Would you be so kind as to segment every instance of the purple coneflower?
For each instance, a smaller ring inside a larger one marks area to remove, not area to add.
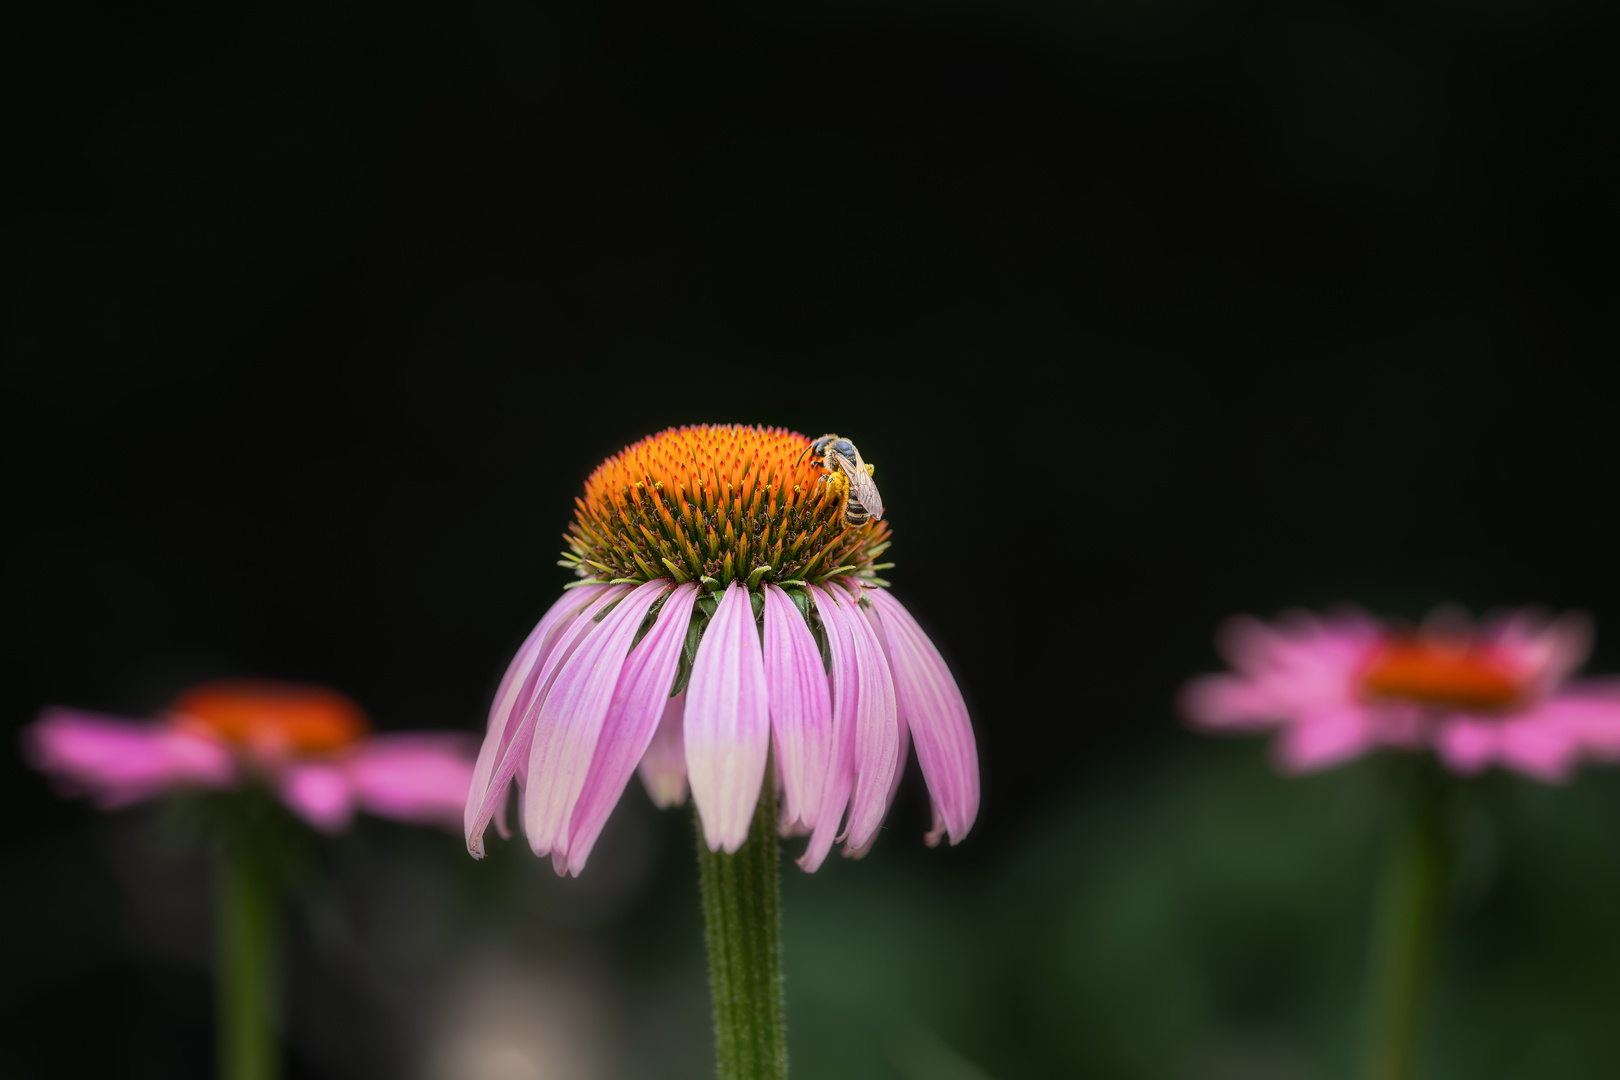
[[[266,784],[300,817],[323,832],[337,832],[348,825],[356,808],[397,820],[457,826],[472,771],[472,741],[462,732],[372,734],[365,714],[349,698],[324,687],[256,681],[229,681],[201,685],[180,696],[159,721],[136,720],[59,707],[48,708],[24,736],[25,750],[33,764],[69,793],[87,795],[103,808],[114,808],[170,792],[191,789],[230,789],[254,778]]]
[[[1328,767],[1381,747],[1411,750],[1431,747],[1452,771],[1475,774],[1493,763],[1548,782],[1565,781],[1582,758],[1620,758],[1620,679],[1571,679],[1591,649],[1589,623],[1578,615],[1549,619],[1530,611],[1514,612],[1474,625],[1444,609],[1415,629],[1391,626],[1354,610],[1323,617],[1298,612],[1271,626],[1250,618],[1232,620],[1221,634],[1222,650],[1237,672],[1195,679],[1184,692],[1183,707],[1190,720],[1203,730],[1231,732],[1278,730],[1278,761],[1287,771],[1306,772]]]
[[[544,616],[514,657],[496,694],[466,807],[465,840],[476,857],[491,821],[505,835],[504,808],[514,779],[521,789],[522,826],[532,849],[562,873],[580,874],[612,809],[638,766],[651,798],[662,807],[683,802],[689,789],[699,820],[699,850],[721,1080],[785,1077],[778,923],[777,833],[810,835],[799,865],[815,871],[836,841],[858,857],[873,844],[913,743],[934,807],[929,842],[962,840],[975,820],[979,795],[976,749],[963,698],[936,648],[877,575],[890,533],[879,506],[851,500],[849,476],[813,456],[807,437],[778,428],[702,426],[668,430],[626,448],[592,472],[570,528],[564,563],[581,577]]]
[[[328,834],[345,828],[357,807],[383,817],[457,827],[472,771],[473,741],[467,734],[451,732],[375,735],[360,708],[342,694],[321,687],[264,682],[215,682],[186,691],[158,721],[139,721],[62,708],[49,708],[24,735],[24,749],[31,761],[68,793],[87,795],[107,809],[181,791],[267,788],[305,822]],[[250,798],[231,798],[210,808],[207,824],[217,839],[216,933],[219,1075],[227,1080],[272,1080],[279,1072],[279,1040],[276,1034],[279,898],[287,884],[275,816],[259,814]]]
[[[1363,1080],[1410,1080],[1417,1060],[1421,1015],[1453,863],[1449,806],[1459,779],[1495,764],[1546,782],[1565,782],[1582,759],[1620,759],[1620,679],[1571,679],[1590,651],[1590,629],[1585,619],[1568,615],[1555,619],[1522,609],[1474,624],[1454,609],[1441,608],[1417,628],[1387,624],[1353,609],[1326,617],[1297,612],[1272,625],[1248,618],[1232,620],[1221,633],[1220,648],[1236,672],[1196,679],[1183,690],[1182,709],[1195,727],[1212,732],[1278,731],[1275,756],[1284,772],[1301,773],[1325,769],[1379,748],[1435,752],[1389,762],[1389,838],[1373,927],[1362,1061]]]
[[[876,574],[890,534],[886,522],[849,526],[843,518],[847,484],[804,453],[810,440],[782,429],[706,425],[669,430],[636,443],[595,469],[578,504],[565,561],[582,577],[545,614],[513,659],[494,699],[464,818],[469,851],[482,857],[484,831],[501,810],[513,779],[522,787],[522,824],[534,853],[551,856],[558,873],[578,873],[637,764],[655,803],[678,805],[689,785],[709,848],[733,853],[746,840],[773,744],[784,834],[810,833],[800,866],[815,871],[836,839],[858,855],[874,841],[913,740],[935,812],[928,843],[959,842],[975,821],[979,792],[975,743],[962,696],[935,646]]]

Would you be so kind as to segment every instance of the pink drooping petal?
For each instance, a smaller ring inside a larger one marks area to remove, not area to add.
[[[43,711],[38,721],[23,733],[24,752],[32,764],[70,791],[90,796],[99,806],[110,808],[139,801],[171,789],[189,786],[222,788],[234,785],[238,773],[230,750],[218,740],[173,725],[125,719],[70,709],[52,708]]]
[[[690,787],[710,850],[734,853],[745,841],[761,789],[770,743],[770,725],[765,671],[749,593],[735,580],[726,589],[698,647],[688,687],[684,723],[685,751]]]
[[[976,818],[980,794],[977,748],[963,697],[941,655],[913,618],[884,588],[865,593],[882,619],[885,638],[889,647],[899,708],[910,730],[927,788],[953,845],[962,841]]]
[[[906,763],[911,747],[910,726],[901,718],[898,723],[898,744],[895,768],[890,782],[887,803],[892,807],[905,772]]]
[[[464,827],[470,835],[488,794],[491,776],[515,733],[514,717],[520,717],[525,703],[533,695],[535,683],[547,654],[556,643],[560,632],[567,622],[613,587],[605,584],[589,584],[565,592],[549,609],[531,632],[513,658],[492,701],[485,736],[476,761],[464,812]],[[503,837],[508,834],[503,822],[497,825]],[[504,806],[505,787],[503,783],[500,805]]]
[[[659,578],[639,585],[593,628],[564,663],[540,708],[533,730],[523,807],[525,832],[535,854],[567,853],[569,821],[586,780],[602,727],[636,633],[654,602],[673,584],[668,578]]]
[[[858,680],[853,636],[844,625],[842,611],[828,590],[817,584],[808,587],[826,634],[832,659],[831,692],[833,727],[830,756],[817,812],[817,820],[805,851],[797,861],[807,873],[817,870],[835,842],[854,785],[855,769],[856,718],[858,710]]]
[[[1275,750],[1280,768],[1289,773],[1305,773],[1325,769],[1352,759],[1378,744],[1374,723],[1367,709],[1352,703],[1317,708],[1303,714],[1279,735]]]
[[[487,730],[507,722],[512,714],[514,701],[547,647],[555,640],[556,632],[562,623],[588,606],[604,592],[615,587],[605,583],[590,583],[565,591],[542,616],[513,657],[492,700]]]
[[[296,762],[282,769],[277,778],[277,787],[282,799],[288,807],[314,827],[328,833],[336,833],[347,827],[354,813],[355,795],[350,777],[342,762]]]
[[[855,759],[855,782],[850,804],[846,834],[851,848],[866,849],[882,823],[898,761],[898,725],[896,699],[891,673],[872,628],[854,600],[834,589],[830,594],[843,604],[844,624],[853,637],[858,678]]]
[[[625,595],[628,586],[614,586],[599,593],[589,606],[564,621],[528,683],[531,691],[519,702],[522,712],[515,725],[506,724],[506,746],[500,750],[487,784],[481,781],[476,766],[465,820],[466,835],[469,852],[480,859],[483,855],[482,835],[497,810],[505,801],[509,786],[515,776],[526,786],[531,743],[540,708],[561,667],[573,654],[582,639],[597,626],[595,616]],[[494,736],[486,732],[486,747]]]
[[[895,767],[889,783],[885,806],[885,814],[893,806],[904,772],[911,741],[908,727],[903,714],[897,709],[898,746]],[[872,628],[874,635],[880,646],[885,665],[892,674],[893,665],[880,617],[875,608],[868,606],[859,610]],[[865,845],[858,847],[847,844],[843,852],[846,857],[861,859],[870,851],[878,833],[874,832]],[[928,847],[936,846],[943,833],[936,808],[935,817],[936,831],[929,834]]]
[[[688,785],[684,746],[684,710],[686,693],[684,689],[666,701],[658,728],[639,765],[638,772],[650,798],[657,807],[665,809],[683,804],[687,799]]]
[[[462,821],[466,795],[473,773],[474,743],[465,733],[391,733],[375,736],[363,742],[347,762],[351,784],[360,807],[370,813],[402,821],[438,824],[453,829]]]
[[[1596,760],[1610,762],[1620,760],[1620,678],[1589,678],[1566,683],[1562,689],[1540,705],[1538,712],[1550,722],[1554,722],[1577,738],[1585,754]]]
[[[1476,773],[1494,764],[1548,783],[1564,783],[1570,779],[1585,747],[1577,729],[1566,722],[1572,717],[1552,703],[1545,703],[1518,715],[1481,717],[1465,715],[1442,718],[1434,739],[1436,751],[1447,766],[1461,773]]]
[[[1499,725],[1490,720],[1478,720],[1470,718],[1460,718],[1441,725],[1435,736],[1436,751],[1444,764],[1453,771],[1465,775],[1471,775],[1482,771],[1494,762],[1498,755]]]
[[[1365,656],[1367,649],[1383,640],[1389,631],[1384,623],[1355,608],[1345,608],[1324,615],[1298,610],[1286,612],[1275,623],[1267,624],[1251,617],[1240,616],[1228,621],[1218,635],[1218,646],[1237,669],[1246,671],[1274,667],[1292,667],[1304,662],[1334,671]]]
[[[627,658],[612,697],[585,783],[571,816],[567,852],[567,869],[576,876],[583,870],[587,858],[609,816],[658,729],[678,667],[697,591],[695,582],[678,585],[658,613],[655,624]]]
[[[1500,738],[1499,759],[1503,766],[1548,783],[1563,783],[1569,780],[1580,757],[1580,743],[1573,735],[1554,726],[1526,720],[1504,724]]]
[[[767,584],[764,591],[764,660],[768,698],[783,798],[781,822],[790,829],[813,828],[831,754],[832,720],[828,680],[815,638],[787,593],[778,586]]]
[[[1340,703],[1351,693],[1357,675],[1386,632],[1382,625],[1354,610],[1321,617],[1302,612],[1290,612],[1274,625],[1245,616],[1228,620],[1218,636],[1220,651],[1230,659],[1237,675],[1228,682],[1204,685],[1183,701],[1193,722],[1239,729],[1246,725],[1262,726],[1269,722],[1287,722],[1297,711]]]
[[[1194,727],[1211,731],[1250,732],[1270,729],[1286,722],[1287,710],[1294,706],[1279,701],[1271,689],[1245,676],[1223,675],[1210,675],[1196,678],[1189,682],[1182,692],[1180,700],[1181,711]]]

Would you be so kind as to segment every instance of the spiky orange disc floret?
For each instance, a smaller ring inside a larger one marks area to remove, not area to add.
[[[767,581],[821,580],[834,574],[856,574],[869,578],[882,566],[873,561],[888,545],[888,524],[874,520],[852,527],[843,519],[849,484],[839,472],[829,474],[815,455],[805,453],[811,439],[786,429],[731,425],[703,425],[670,429],[637,442],[603,463],[589,477],[568,534],[564,563],[590,580],[708,579],[723,585],[739,577],[751,589]]]

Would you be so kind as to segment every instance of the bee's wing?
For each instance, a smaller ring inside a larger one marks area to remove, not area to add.
[[[880,519],[883,512],[883,506],[880,494],[857,448],[853,462],[843,455],[837,455],[837,461],[850,485],[851,497],[865,508],[872,519]]]

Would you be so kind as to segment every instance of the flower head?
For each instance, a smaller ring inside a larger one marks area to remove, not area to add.
[[[1272,625],[1250,618],[1233,619],[1223,630],[1219,644],[1236,673],[1194,679],[1183,692],[1182,709],[1194,725],[1209,731],[1279,730],[1277,755],[1284,770],[1304,772],[1333,766],[1375,748],[1432,749],[1456,772],[1473,773],[1495,764],[1547,781],[1563,781],[1582,758],[1620,759],[1620,679],[1570,679],[1590,650],[1590,630],[1584,618],[1568,615],[1553,620],[1524,610],[1474,624],[1454,611],[1442,608],[1417,628],[1388,625],[1355,610],[1328,616],[1295,613]]]
[[[577,504],[563,562],[581,576],[548,611],[514,656],[493,702],[464,820],[469,851],[481,857],[484,833],[492,820],[503,833],[506,793],[514,780],[521,786],[524,831],[535,854],[550,855],[558,873],[579,873],[614,805],[637,766],[655,803],[673,806],[691,793],[710,849],[734,851],[745,841],[773,745],[783,833],[809,832],[811,839],[800,865],[814,871],[837,839],[858,856],[870,846],[894,793],[912,740],[936,809],[930,840],[961,841],[977,815],[978,779],[975,744],[962,696],[937,650],[877,575],[890,527],[874,518],[853,525],[846,514],[848,480],[806,452],[811,440],[789,430],[739,426],[698,426],[667,430],[628,447],[593,471]]]
[[[205,683],[182,694],[159,721],[141,721],[58,707],[47,709],[24,734],[25,750],[33,763],[70,792],[88,795],[103,807],[115,807],[187,788],[228,789],[254,778],[269,784],[292,810],[322,831],[335,832],[347,825],[357,807],[394,819],[455,825],[472,772],[470,739],[456,732],[373,735],[364,712],[348,698],[325,687],[267,682]]]

